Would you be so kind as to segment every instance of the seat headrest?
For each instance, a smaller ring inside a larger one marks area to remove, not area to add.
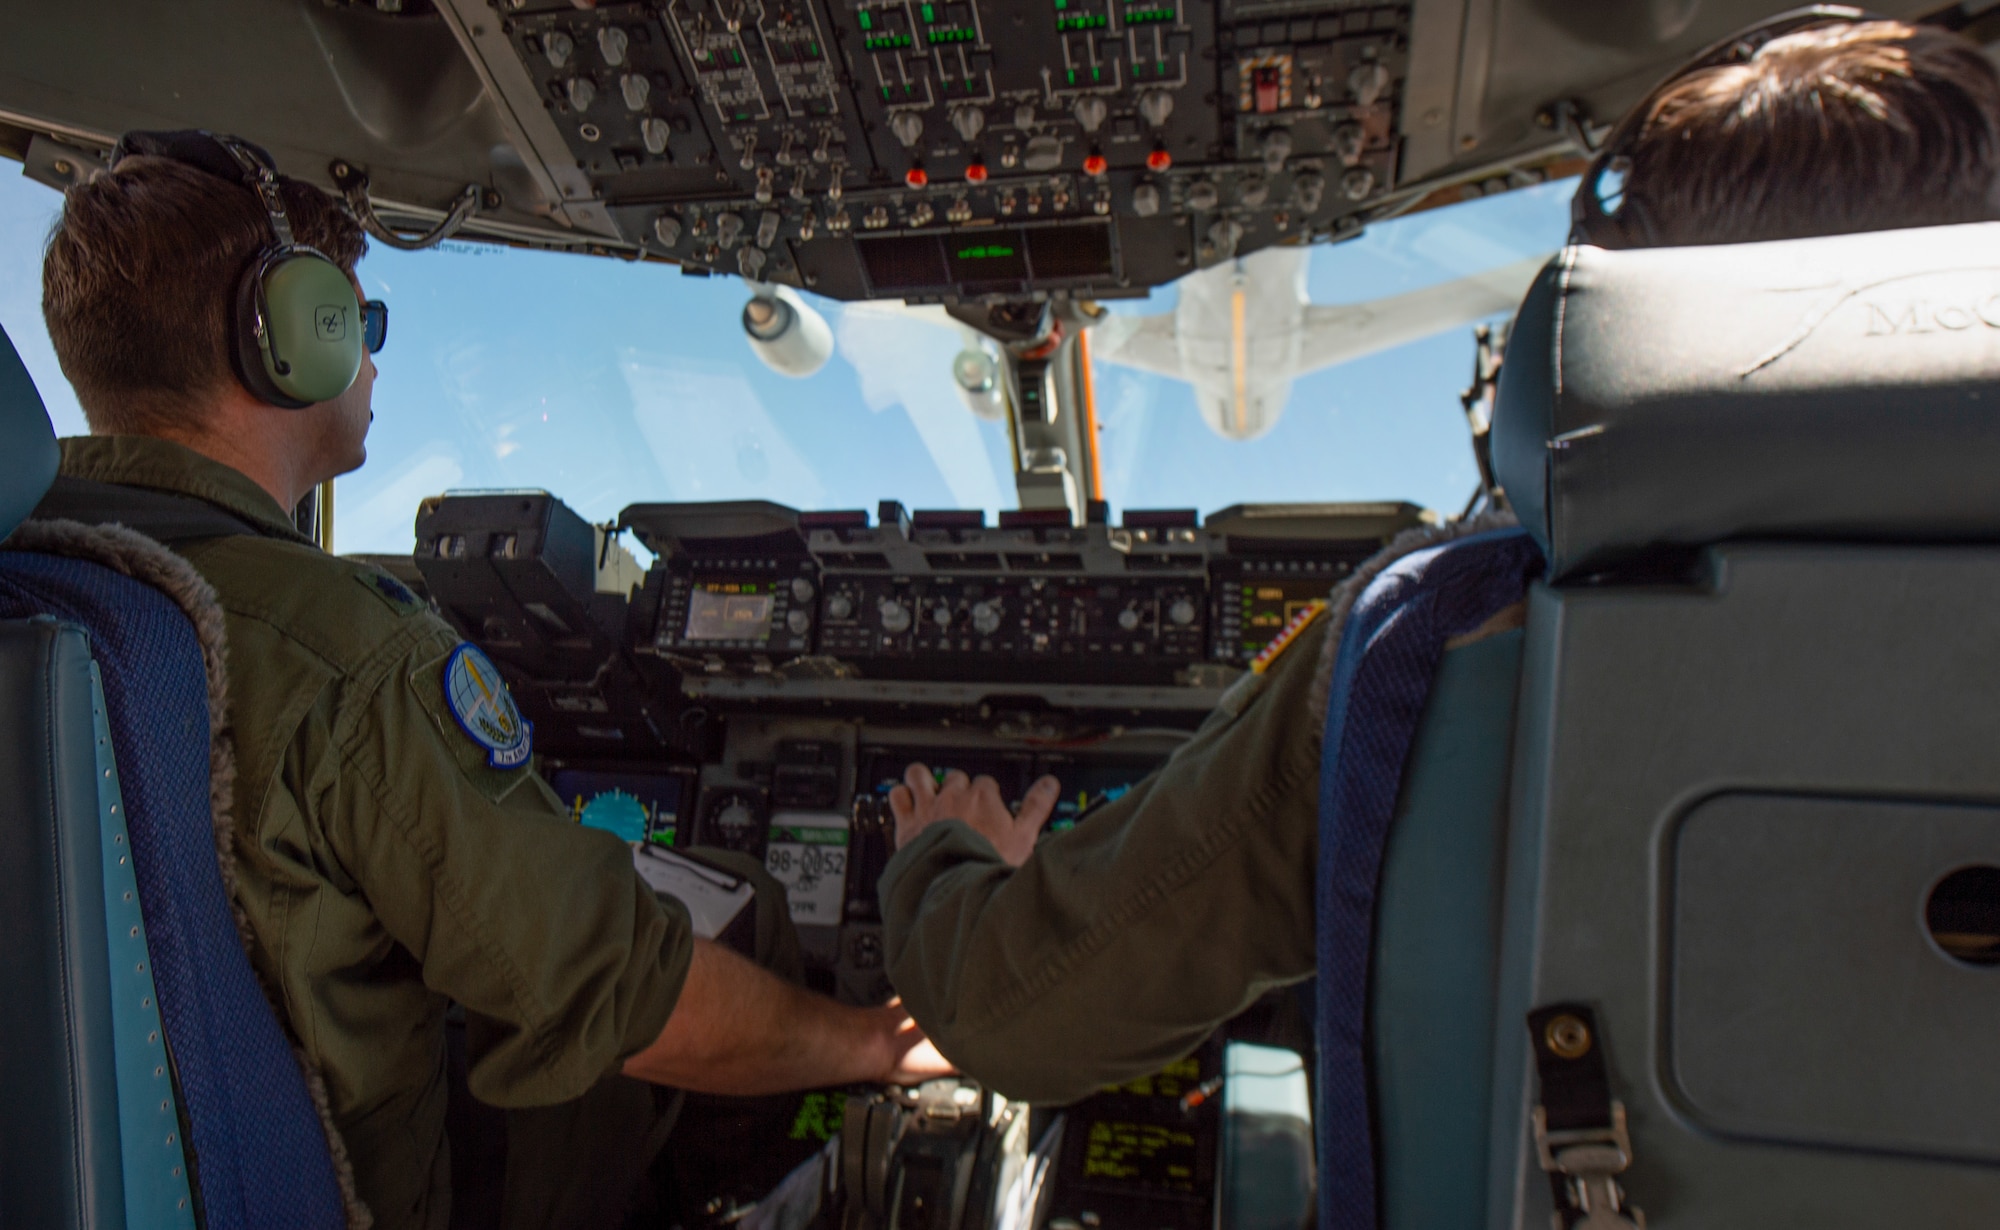
[[[1658,547],[1693,547],[1735,538],[1921,542],[2000,541],[2000,222],[1740,245],[1617,251],[1572,246],[1550,263],[1523,302],[1507,349],[1491,436],[1496,477],[1550,561],[1552,581],[1589,573]]]
[[[51,422],[33,381],[4,329],[0,329],[0,539],[7,537],[41,500],[55,477],[60,456]]]

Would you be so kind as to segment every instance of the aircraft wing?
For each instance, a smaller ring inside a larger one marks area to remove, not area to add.
[[[1550,256],[1543,254],[1452,282],[1360,304],[1335,306],[1308,306],[1303,324],[1298,374],[1304,374],[1392,348],[1515,309]]]
[[[1090,328],[1091,355],[1094,361],[1105,361],[1154,372],[1178,379],[1185,379],[1173,312],[1149,315],[1111,315]]]

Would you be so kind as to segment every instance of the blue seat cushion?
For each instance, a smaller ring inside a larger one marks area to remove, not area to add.
[[[210,794],[210,740],[207,678],[193,625],[166,594],[108,568],[74,558],[0,551],[0,619],[50,614],[87,628],[101,673],[159,1004],[182,1095],[203,1221],[212,1230],[345,1226],[346,1214],[325,1133],[293,1051],[248,961],[225,894],[217,858]]]
[[[1377,1230],[1378,1176],[1368,1038],[1372,956],[1384,851],[1412,750],[1448,641],[1470,633],[1522,598],[1544,565],[1540,550],[1523,530],[1504,529],[1463,537],[1402,556],[1370,581],[1347,614],[1335,663],[1323,744],[1317,901],[1320,1224],[1323,1230]]]

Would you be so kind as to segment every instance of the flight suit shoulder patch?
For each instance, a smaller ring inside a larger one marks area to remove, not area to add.
[[[496,664],[476,647],[463,641],[442,658],[433,658],[414,669],[407,682],[417,702],[429,713],[460,769],[480,792],[496,803],[533,775],[519,771],[531,763],[533,726],[519,711]]]
[[[376,569],[364,569],[353,574],[355,580],[398,615],[405,616],[412,615],[427,609],[427,604],[403,583],[387,573]]]
[[[493,768],[512,769],[529,763],[532,744],[532,729],[516,705],[496,665],[476,646],[464,642],[450,654],[443,671],[442,683],[445,706],[464,733],[488,753],[488,762]]]

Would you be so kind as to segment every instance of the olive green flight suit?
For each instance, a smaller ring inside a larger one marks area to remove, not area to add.
[[[1315,973],[1314,901],[1318,850],[1320,723],[1308,700],[1327,621],[1322,614],[1262,673],[1243,676],[1191,740],[1155,773],[1069,830],[1044,839],[1023,867],[1010,871],[989,842],[958,821],[932,825],[891,859],[880,881],[889,977],[914,1017],[948,1059],[1012,1097],[1060,1104],[1155,1071],[1183,1056],[1266,991]]]
[[[176,548],[216,589],[225,612],[240,900],[257,943],[251,958],[310,1060],[319,1067],[363,1197],[381,1228],[445,1227],[451,1205],[444,1020],[448,999],[467,1008],[471,1092],[496,1107],[546,1107],[580,1098],[658,1035],[679,996],[691,958],[693,934],[684,906],[655,896],[634,871],[628,845],[608,833],[579,827],[532,768],[496,769],[447,709],[443,668],[461,638],[406,589],[371,567],[329,556],[295,531],[283,508],[246,476],[170,442],[137,436],[63,440],[62,475],[197,497],[255,526],[262,535],[199,539]],[[517,1131],[547,1151],[576,1136],[574,1108],[525,1117]],[[587,1186],[595,1176],[585,1161],[542,1156],[550,1177],[523,1180],[510,1156],[509,1203],[522,1183]],[[521,1192],[520,1203],[550,1210],[566,1203],[562,1191]],[[629,1104],[636,1095],[615,1089],[592,1096]]]

